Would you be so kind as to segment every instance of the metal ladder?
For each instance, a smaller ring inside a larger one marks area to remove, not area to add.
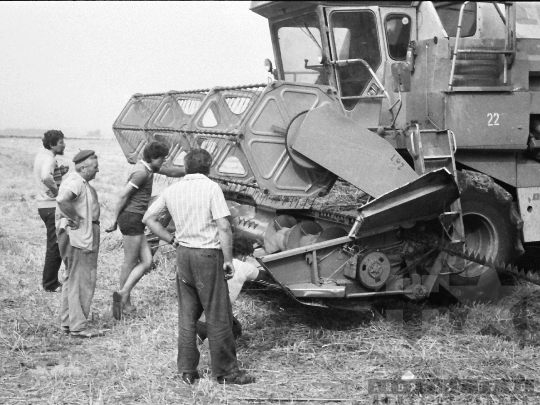
[[[458,182],[454,154],[457,147],[455,136],[453,132],[449,130],[436,130],[432,129],[420,130],[419,125],[415,123],[416,127],[411,133],[409,151],[414,160],[415,171],[420,175],[442,168],[446,168],[454,177]],[[452,243],[464,245],[465,237],[460,199],[451,204],[451,211],[440,214],[439,219]]]
[[[508,70],[511,66],[515,58],[516,50],[516,12],[514,2],[504,2],[507,19],[494,2],[493,4],[505,24],[505,44],[504,49],[497,50],[493,49],[459,49],[459,44],[461,37],[461,29],[464,10],[469,1],[465,1],[461,7],[459,15],[455,44],[454,46],[448,91],[453,91],[454,83],[454,78],[457,58],[459,54],[495,54],[504,56],[504,63],[503,84],[506,85],[508,78]]]

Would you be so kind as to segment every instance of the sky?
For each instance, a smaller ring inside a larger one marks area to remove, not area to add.
[[[267,74],[263,66],[264,58],[273,58],[267,20],[249,10],[249,2],[23,2],[0,2],[0,129],[13,128],[61,129],[66,136],[80,136],[98,128],[104,136],[112,136],[112,125],[132,94],[261,83],[266,82]]]

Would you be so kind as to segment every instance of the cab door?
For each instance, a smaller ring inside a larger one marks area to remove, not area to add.
[[[391,82],[387,34],[383,25],[384,19],[398,9],[373,7],[326,7],[325,12],[326,20],[328,24],[328,40],[330,47],[330,62],[334,67],[334,73],[340,97],[350,118],[366,127],[374,127],[391,124],[391,116],[387,109],[398,98],[390,96],[390,101],[385,96],[383,86],[387,89],[391,86]],[[394,30],[401,27],[395,17],[391,17],[390,27]],[[400,24],[412,27],[414,12],[407,19],[407,24]],[[374,78],[368,68],[359,59],[363,60],[378,78]],[[396,42],[395,37],[391,36],[391,41]]]
[[[409,45],[411,41],[416,41],[417,37],[416,20],[416,9],[412,7],[380,7],[380,14],[381,26],[384,36],[384,50],[387,61],[384,74],[386,81],[385,87],[392,100],[399,100],[399,93],[393,93],[393,81],[391,68],[392,64],[406,61],[407,51]],[[401,114],[397,117],[396,126],[400,127],[404,125],[406,120],[406,105],[407,98],[406,94],[401,94],[402,99]],[[381,123],[384,123],[391,119],[391,115],[386,108],[381,111]]]

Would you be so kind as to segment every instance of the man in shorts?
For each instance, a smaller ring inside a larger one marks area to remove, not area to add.
[[[172,157],[165,163],[166,158],[169,154],[169,147],[163,142],[153,141],[148,144],[143,151],[143,159],[136,163],[130,170],[126,184],[122,190],[116,204],[113,219],[113,223],[105,232],[112,232],[119,227],[123,237],[124,259],[120,274],[120,290],[114,292],[112,311],[115,319],[120,320],[123,314],[136,315],[136,307],[131,303],[130,292],[152,264],[152,256],[150,247],[144,234],[145,226],[142,221],[151,197],[154,173],[158,173],[171,177],[182,177],[185,173],[183,168],[172,164]]]

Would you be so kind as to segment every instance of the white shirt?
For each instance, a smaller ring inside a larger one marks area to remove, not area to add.
[[[76,172],[71,172],[63,181],[60,186],[61,190],[66,189],[72,192],[76,197],[71,203],[74,209],[80,218],[80,223],[78,229],[71,229],[67,224],[68,216],[63,213],[57,203],[57,208],[55,214],[55,218],[57,231],[64,227],[69,236],[70,243],[73,247],[93,251],[98,246],[94,246],[93,229],[92,222],[98,220],[100,215],[100,208],[97,194],[94,188],[81,176]]]
[[[36,199],[38,208],[56,208],[56,202],[55,198],[49,188],[42,182],[48,178],[55,181],[58,188],[60,184],[62,176],[59,170],[56,157],[51,150],[46,149],[42,149],[35,157],[33,169],[34,180],[37,190]]]
[[[230,213],[222,191],[219,185],[201,174],[188,174],[179,181],[168,187],[148,209],[149,213],[158,215],[168,209],[176,226],[176,239],[180,245],[191,248],[220,249],[220,244],[216,220],[227,217]]]
[[[231,303],[234,303],[238,297],[244,284],[247,280],[252,281],[256,279],[259,274],[259,269],[250,263],[244,262],[237,259],[233,259],[233,264],[235,271],[234,276],[228,282],[229,294]]]

